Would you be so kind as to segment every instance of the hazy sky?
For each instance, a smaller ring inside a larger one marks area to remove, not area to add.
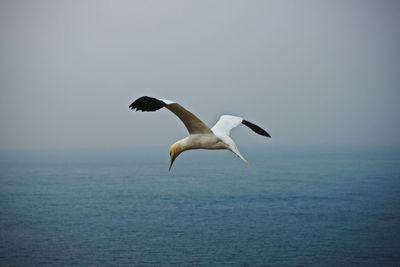
[[[400,1],[200,1],[8,1],[0,0],[0,148],[38,148],[127,147],[154,145],[169,145],[187,134],[185,128],[173,114],[165,110],[154,113],[142,113],[130,111],[127,106],[137,97],[147,95],[176,100],[212,126],[221,114],[239,115],[265,128],[273,137],[268,142],[245,127],[236,130],[234,136],[239,145],[358,145],[400,145]]]

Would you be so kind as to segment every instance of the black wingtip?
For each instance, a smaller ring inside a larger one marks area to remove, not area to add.
[[[263,136],[270,138],[271,138],[271,135],[263,129],[260,127],[246,120],[243,120],[242,123],[243,124],[250,128],[252,130],[256,133]]]
[[[162,108],[162,107],[166,106],[166,103],[158,99],[152,97],[144,96],[137,99],[131,104],[129,106],[130,109],[132,110],[136,109],[136,111],[155,111]]]

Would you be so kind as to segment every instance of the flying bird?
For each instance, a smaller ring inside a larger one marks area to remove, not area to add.
[[[247,161],[240,153],[235,143],[230,136],[230,131],[234,128],[241,124],[245,125],[258,134],[270,138],[270,134],[260,127],[240,117],[229,115],[221,115],[217,123],[210,129],[195,115],[187,110],[179,104],[171,100],[159,99],[147,96],[143,96],[135,100],[129,107],[130,109],[138,111],[153,112],[165,107],[176,115],[183,123],[189,132],[189,136],[180,140],[179,140],[170,146],[170,163],[169,170],[170,170],[176,158],[184,151],[195,149],[209,149],[213,150],[218,149],[226,149],[232,152],[245,162],[247,163]]]

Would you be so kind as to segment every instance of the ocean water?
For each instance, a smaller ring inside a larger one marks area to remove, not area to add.
[[[248,166],[227,151],[190,151],[183,154],[176,160],[172,173],[168,172],[168,148],[119,150],[14,151],[0,152],[0,266],[184,266],[400,266],[400,149],[240,149],[249,161]]]

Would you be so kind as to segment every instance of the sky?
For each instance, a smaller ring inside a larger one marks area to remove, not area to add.
[[[74,1],[32,0],[26,1],[0,0],[0,149],[105,148],[168,146],[188,134],[183,125],[168,109],[150,113],[135,112],[128,109],[129,104],[140,96],[147,95],[176,101],[197,115],[211,127],[222,114],[238,115],[263,127],[273,136],[269,141],[254,134],[245,127],[238,127],[232,134],[239,146],[382,146],[391,147],[400,145],[400,29],[400,5],[398,1],[332,1],[142,1]]]

